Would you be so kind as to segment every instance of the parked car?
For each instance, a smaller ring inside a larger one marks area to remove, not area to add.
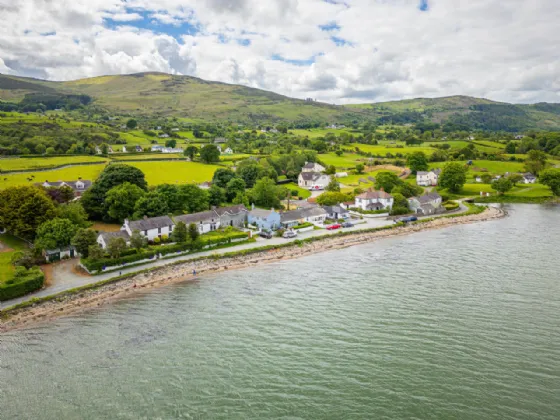
[[[293,238],[297,237],[297,232],[293,230],[287,230],[283,235],[284,238]]]
[[[342,226],[341,224],[335,223],[336,224],[332,224],[326,227],[327,230],[335,230],[341,228]]]
[[[266,239],[271,239],[273,236],[272,232],[263,230],[259,232],[259,236]]]
[[[407,217],[402,217],[395,219],[395,223],[401,222],[406,223],[416,221],[419,219],[415,216],[405,216]]]
[[[354,224],[348,221],[345,222],[341,224],[343,225],[340,225],[344,228],[349,228],[354,226]]]

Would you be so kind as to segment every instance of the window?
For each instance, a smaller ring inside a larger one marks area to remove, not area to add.
[[[161,228],[158,228],[158,234],[161,234]]]
[[[146,235],[147,237],[147,233],[148,233],[146,229],[143,233],[145,237]]]

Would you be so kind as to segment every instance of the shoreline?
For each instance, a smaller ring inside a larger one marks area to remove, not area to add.
[[[340,249],[367,243],[386,238],[406,235],[427,230],[437,229],[451,226],[493,220],[506,216],[505,211],[494,207],[488,207],[483,212],[476,214],[437,218],[426,222],[368,232],[358,232],[343,236],[328,236],[312,242],[296,243],[292,245],[247,253],[203,258],[199,260],[180,262],[133,273],[95,285],[72,291],[63,292],[38,302],[31,301],[0,312],[0,333],[48,321],[55,318],[81,312],[106,305],[118,299],[134,296],[139,292],[162,286],[188,281],[194,281],[204,274],[245,268],[260,264],[264,264],[297,258],[332,250]],[[191,273],[196,270],[196,277]]]

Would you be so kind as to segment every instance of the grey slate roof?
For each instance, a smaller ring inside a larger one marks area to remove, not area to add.
[[[313,162],[310,162],[306,163],[303,167],[303,168],[308,169],[313,169],[315,167],[315,163]]]
[[[191,214],[187,214],[174,217],[176,222],[182,222],[188,225],[192,223],[197,223],[206,222],[210,223],[212,222],[216,222],[219,218],[215,211],[212,210],[208,211]]]
[[[429,193],[424,195],[416,197],[415,197],[418,202],[422,205],[423,205],[442,198],[438,193]]]
[[[366,192],[361,194],[357,196],[357,198],[370,200],[382,198],[384,199],[388,199],[392,198],[392,196],[384,191],[368,191]]]
[[[329,214],[340,213],[338,214],[344,213],[348,213],[348,210],[345,209],[338,205],[334,205],[332,206],[322,206],[323,209]]]
[[[262,209],[257,208],[250,210],[248,213],[255,217],[264,218],[266,219],[272,212],[272,210]]]
[[[308,209],[297,209],[299,210],[295,210],[287,211],[281,214],[281,222],[284,223],[298,220],[303,218],[305,213],[304,212]]]
[[[84,184],[84,188],[78,188],[75,184],[79,181],[62,181],[52,182],[46,181],[43,183],[35,183],[35,185],[40,186],[44,186],[45,183],[48,183],[50,187],[54,187],[56,188],[60,187],[65,184],[71,188],[75,191],[84,191],[90,188],[92,184],[92,181],[88,180],[78,180],[80,181]]]
[[[301,172],[300,174],[303,180],[308,181],[313,181],[318,179],[321,175],[321,173],[313,172]]]
[[[169,216],[159,216],[161,217],[156,217],[138,220],[129,222],[129,226],[132,231],[137,230],[141,231],[145,231],[153,229],[161,228],[174,225],[174,223]]]
[[[235,215],[248,212],[247,208],[242,204],[232,206],[224,207],[220,207],[213,210],[220,216],[223,216],[224,214]]]
[[[115,232],[99,232],[99,234],[103,239],[106,244],[108,243],[110,239],[115,238],[122,238],[126,240],[130,239],[128,232],[124,231],[117,231]]]
[[[424,176],[428,174],[430,172],[426,171],[417,171],[417,175]]]

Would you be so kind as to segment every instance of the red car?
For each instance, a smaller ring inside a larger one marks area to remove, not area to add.
[[[337,224],[333,224],[326,227],[327,230],[334,230],[338,229],[342,227],[341,224],[335,223]]]

